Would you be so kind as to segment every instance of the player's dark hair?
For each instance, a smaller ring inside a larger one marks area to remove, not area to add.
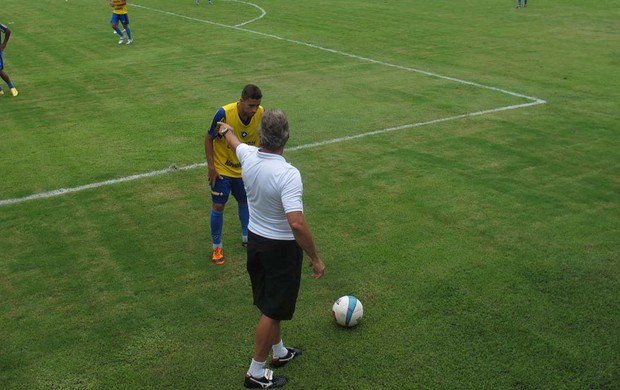
[[[257,86],[252,84],[248,84],[243,88],[241,96],[242,99],[254,99],[258,100],[262,99],[262,93],[259,87]]]
[[[262,117],[259,129],[260,146],[270,151],[276,151],[284,147],[289,138],[290,134],[289,124],[286,116],[282,110],[278,109],[269,109],[264,112]]]

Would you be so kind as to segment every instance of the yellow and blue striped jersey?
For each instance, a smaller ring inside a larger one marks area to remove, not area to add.
[[[258,129],[264,110],[261,105],[247,125],[243,123],[239,116],[236,102],[225,105],[221,108],[216,115],[209,133],[213,138],[213,156],[215,167],[220,175],[236,178],[241,178],[241,165],[236,154],[227,144],[226,140],[221,137],[217,137],[215,130],[217,122],[222,119],[234,129],[234,133],[241,142],[250,145],[259,146],[259,136]]]
[[[113,13],[121,15],[122,14],[127,14],[127,9],[126,0],[111,0],[111,5],[113,8]]]

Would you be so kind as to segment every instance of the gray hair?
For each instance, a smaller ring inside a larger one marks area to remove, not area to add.
[[[290,132],[287,118],[283,111],[279,109],[267,109],[264,113],[262,117],[259,129],[260,146],[270,151],[276,151],[284,147],[289,138]]]

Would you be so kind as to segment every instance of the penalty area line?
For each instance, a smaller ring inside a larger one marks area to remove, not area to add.
[[[174,164],[171,167],[164,169],[141,174],[132,175],[114,179],[68,188],[62,188],[46,192],[39,193],[19,198],[0,200],[0,206],[18,203],[30,200],[50,198],[84,190],[92,189],[109,185],[121,183],[145,178],[163,175],[174,171],[178,169]]]
[[[123,177],[69,188],[62,188],[54,190],[30,195],[18,198],[13,198],[0,200],[0,207],[8,205],[20,203],[33,200],[50,198],[95,188],[165,175],[177,171],[186,171],[198,168],[206,167],[208,163],[204,162],[180,167],[173,165],[164,169],[138,174]],[[345,142],[376,135],[413,128],[472,117],[504,111],[517,109],[546,103],[543,100],[520,104],[507,106],[447,117],[416,123],[376,130],[351,136],[336,138],[324,141],[286,148],[288,152],[324,146],[336,143]]]
[[[526,95],[497,87],[461,79],[407,66],[394,64],[371,58],[341,51],[302,41],[287,38],[272,34],[249,29],[242,27],[248,24],[264,17],[267,13],[264,9],[255,4],[237,0],[227,0],[246,4],[256,7],[261,11],[261,15],[254,19],[235,25],[229,25],[212,21],[188,16],[180,14],[135,4],[131,5],[151,11],[161,13],[170,16],[203,23],[257,35],[267,38],[273,39],[322,51],[378,65],[416,73],[461,84],[472,86],[478,88],[485,89],[528,100],[538,104],[546,103],[546,101],[537,97]]]
[[[287,148],[286,151],[291,151],[311,148],[362,138],[369,136],[378,135],[391,132],[413,128],[445,122],[471,117],[479,116],[498,112],[522,108],[546,103],[543,101],[536,101],[534,102],[525,103],[507,106],[458,115],[442,118],[411,124],[407,124],[399,126],[377,130],[359,134],[319,142]]]

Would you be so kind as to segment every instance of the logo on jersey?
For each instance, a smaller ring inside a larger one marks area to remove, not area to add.
[[[233,163],[232,161],[228,160],[227,160],[224,165],[228,166],[232,168],[241,168],[241,164],[239,163]]]

